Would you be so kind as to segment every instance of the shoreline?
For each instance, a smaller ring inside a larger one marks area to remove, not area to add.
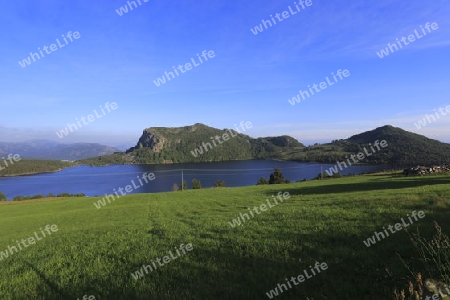
[[[266,161],[289,162],[323,165],[334,165],[330,163],[311,161],[301,161],[297,160],[275,159],[238,159],[234,160],[213,161],[205,162],[188,162],[176,163],[172,162],[156,163],[116,163],[97,165],[92,165],[88,163],[79,163],[75,162],[73,166],[70,166],[56,170],[52,171],[33,172],[10,175],[0,175],[0,179],[3,178],[19,177],[24,176],[30,176],[42,174],[52,173],[56,173],[66,169],[72,168],[80,166],[97,167],[116,166],[139,165],[146,165],[150,166],[161,165],[168,165],[199,164],[204,164],[204,165],[212,163],[221,163],[241,161]],[[385,164],[355,163],[354,166],[388,166]]]
[[[187,164],[200,164],[219,163],[224,162],[247,161],[270,161],[291,162],[302,163],[334,165],[335,163],[326,162],[308,161],[304,161],[292,159],[283,159],[275,158],[265,159],[252,158],[248,159],[244,159],[224,160],[213,161],[203,162],[205,161],[200,162],[196,161],[186,162],[174,162],[152,163],[107,163],[99,165],[93,165],[89,163],[80,163],[75,166],[81,165],[95,167],[105,166],[118,165],[164,165]],[[351,165],[362,165],[379,166],[388,165],[385,163],[374,164],[368,163],[355,163]]]
[[[9,175],[0,175],[0,178],[20,177],[23,176],[30,176],[42,174],[52,173],[56,173],[68,168],[75,167],[73,166],[65,168],[61,169],[60,169],[53,171],[47,171],[37,172],[25,173]]]
[[[0,205],[5,204],[15,204],[35,202],[41,202],[56,201],[65,199],[69,198],[84,199],[89,198],[100,199],[104,196],[100,195],[96,195],[92,196],[86,195],[83,197],[76,197],[72,196],[64,197],[46,197],[35,199],[20,200],[15,201],[11,199],[11,200],[0,201]],[[397,169],[395,170],[376,171],[368,173],[362,173],[355,176],[394,176],[403,174],[401,169]],[[259,185],[244,185],[242,186],[237,186],[215,187],[204,187],[200,190],[208,190],[227,189],[244,188],[255,187]],[[173,193],[177,193],[181,191],[173,192],[175,191],[160,191],[158,192],[135,193],[125,195],[125,196],[136,195],[148,195],[152,194]],[[285,186],[293,184],[297,184],[300,182],[290,182],[292,183],[274,184],[271,186]],[[316,179],[310,179],[306,181],[320,181],[339,180],[337,179],[322,179],[324,180]],[[434,174],[434,176],[446,176],[450,173],[440,173],[438,174]],[[188,189],[184,191],[191,191],[194,189]],[[433,176],[432,174],[427,176]],[[270,186],[268,183],[266,186]]]

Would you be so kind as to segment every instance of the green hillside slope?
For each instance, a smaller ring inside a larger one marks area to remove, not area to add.
[[[155,194],[130,195],[122,197],[98,210],[92,204],[100,198],[77,198],[62,200],[27,201],[16,203],[0,203],[0,251],[4,251],[17,240],[28,238],[47,225],[57,225],[59,231],[1,261],[0,285],[1,299],[81,299],[83,295],[93,295],[98,299],[268,299],[266,293],[293,276],[297,276],[317,262],[325,262],[329,269],[284,293],[278,299],[390,299],[395,286],[405,288],[410,274],[395,253],[400,253],[414,271],[425,271],[418,260],[409,258],[417,256],[405,232],[399,232],[369,248],[362,242],[385,226],[396,223],[413,211],[423,210],[427,216],[412,226],[413,231],[417,225],[425,236],[431,232],[433,221],[440,222],[445,233],[450,231],[448,215],[450,211],[450,177],[446,175],[418,178],[394,178],[387,176],[362,176],[324,181],[310,181],[296,184],[201,190]],[[291,198],[247,219],[243,225],[234,228],[229,224],[242,213],[249,213],[248,209],[265,203],[279,192],[290,192]],[[137,280],[132,277],[133,273],[167,255],[169,251],[188,243],[192,244],[193,250],[157,268]]]

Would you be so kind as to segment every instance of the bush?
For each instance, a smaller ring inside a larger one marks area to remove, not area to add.
[[[334,173],[332,177],[333,178],[340,178],[344,177],[341,173],[337,172],[338,173]]]
[[[329,177],[330,176],[326,173],[320,173],[313,179],[318,180],[319,180],[323,178],[325,179]]]
[[[179,187],[175,182],[172,186],[172,191],[178,191],[179,189]]]
[[[202,188],[201,183],[199,180],[195,179],[193,179],[192,182],[192,189],[200,189]]]
[[[0,201],[6,201],[7,200],[7,196],[2,192],[0,190]]]
[[[213,187],[217,187],[216,188],[220,187],[224,187],[226,186],[225,181],[221,180],[217,180],[217,182],[216,180]]]
[[[269,184],[269,182],[266,178],[262,177],[259,179],[258,178],[257,185],[264,185]]]
[[[345,176],[338,172],[332,174],[334,175],[331,176],[324,172],[325,173],[320,173],[314,178],[317,180],[324,179],[341,178]]]

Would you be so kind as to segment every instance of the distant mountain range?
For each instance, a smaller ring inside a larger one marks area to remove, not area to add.
[[[168,163],[203,162],[256,159],[272,159],[289,160],[303,162],[313,162],[334,163],[369,148],[376,140],[386,140],[389,146],[365,158],[361,163],[376,164],[383,164],[393,166],[412,166],[450,163],[450,144],[444,143],[388,125],[341,140],[336,140],[326,144],[317,144],[307,147],[297,140],[289,136],[254,138],[230,129],[217,129],[198,123],[191,126],[174,128],[156,127],[145,129],[136,145],[125,152],[83,160],[79,162],[93,165],[116,164],[145,164]]]
[[[29,140],[22,142],[14,143],[0,142],[0,156],[2,157],[9,154],[19,154],[21,158],[49,159],[62,160],[68,160],[73,161],[91,157],[95,157],[110,154],[121,151],[119,149],[95,143],[85,143],[63,144],[46,140]]]

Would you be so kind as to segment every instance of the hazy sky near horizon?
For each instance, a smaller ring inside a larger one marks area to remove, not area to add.
[[[0,14],[1,46],[0,141],[22,141],[28,139],[47,139],[63,142],[98,142],[110,145],[136,142],[144,128],[184,126],[200,123],[219,128],[230,128],[242,121],[251,121],[254,127],[246,133],[253,137],[289,134],[307,144],[342,138],[388,124],[450,143],[450,113],[418,130],[414,124],[428,114],[450,105],[449,79],[450,53],[450,5],[447,0],[431,1],[334,1],[312,0],[312,5],[255,35],[251,29],[278,13],[295,9],[294,0],[268,1],[140,1],[141,5],[120,16],[116,11],[127,4],[126,0],[72,1],[41,0],[29,1],[18,0],[3,2]],[[79,118],[86,117],[107,102],[117,102],[118,108],[60,139],[55,133]],[[287,101],[315,83],[324,82],[340,69],[348,70],[351,75],[293,106]],[[166,72],[174,72],[172,66],[185,65],[204,51],[214,51],[215,56],[158,87],[154,82]],[[376,53],[404,37],[413,34],[416,29],[422,37],[381,59]],[[64,45],[23,68],[18,62],[52,44],[57,44],[56,38]],[[439,28],[423,35],[421,28],[428,22],[436,22]],[[69,32],[79,32],[79,38],[65,44],[61,38]]]

